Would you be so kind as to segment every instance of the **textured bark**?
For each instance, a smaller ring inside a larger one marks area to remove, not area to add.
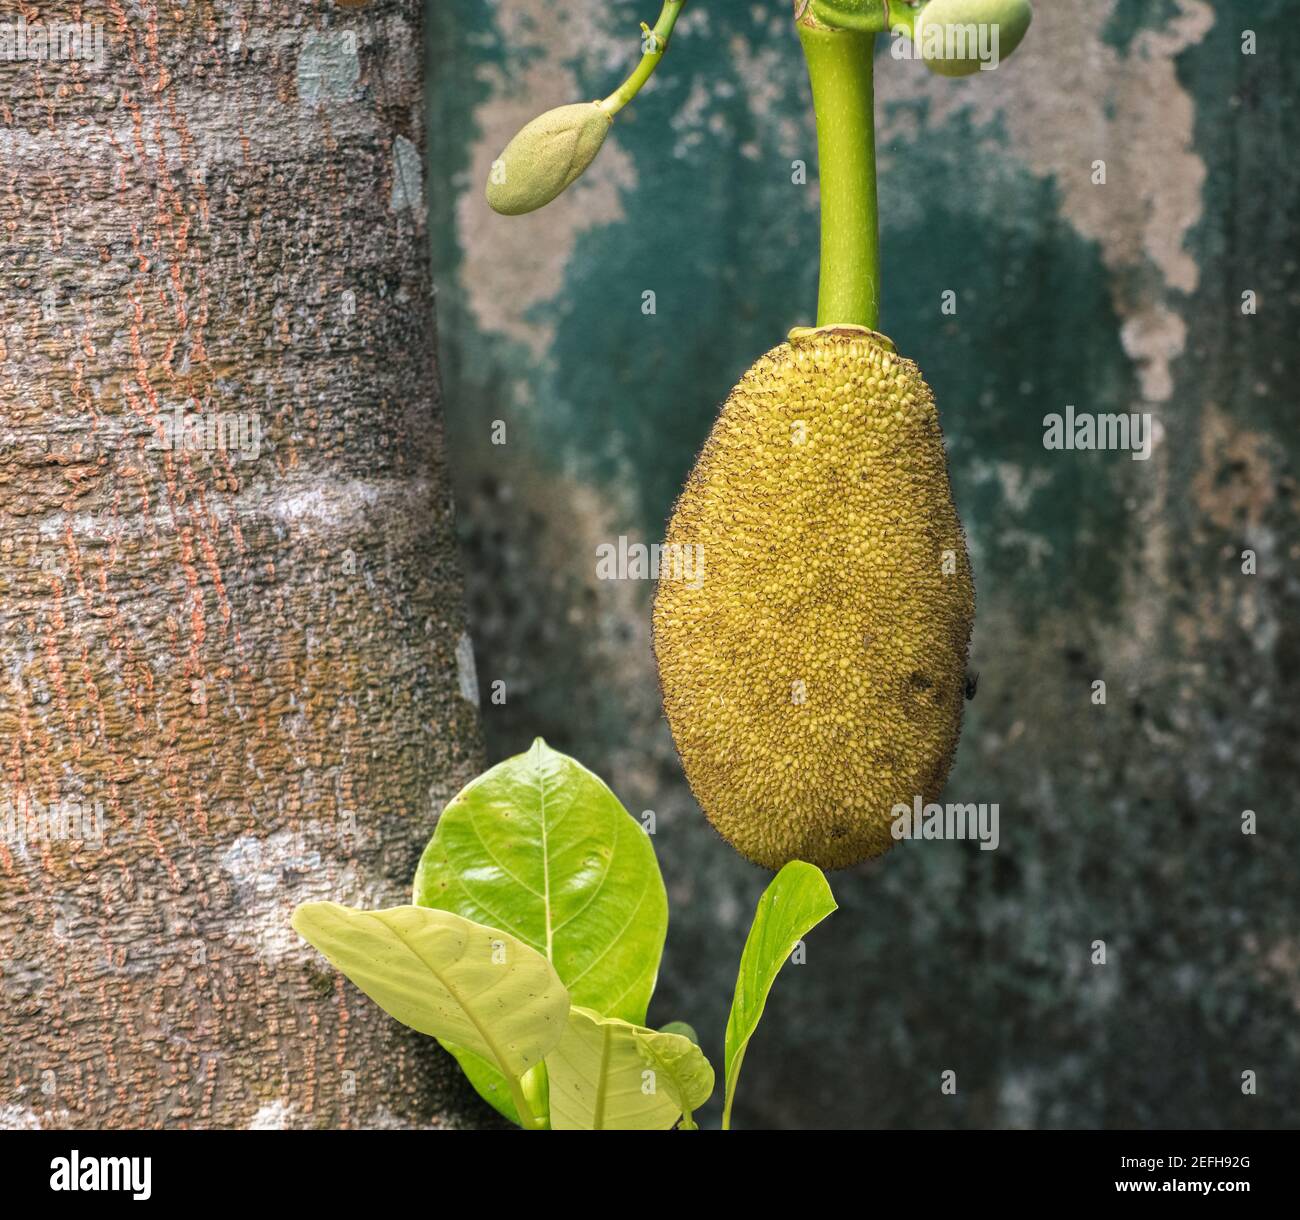
[[[421,176],[421,0],[385,0],[358,8],[290,1],[164,4],[114,2],[40,9],[39,20],[103,23],[104,65],[0,59],[0,812],[0,1126],[358,1126],[475,1122],[483,1113],[430,1042],[400,1029],[303,947],[286,923],[298,901],[401,902],[437,809],[480,765],[479,730],[442,451]],[[243,413],[242,449],[163,448],[176,408],[204,419]]]

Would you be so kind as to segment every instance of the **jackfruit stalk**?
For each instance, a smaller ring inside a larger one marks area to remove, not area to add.
[[[696,580],[675,579],[662,564],[653,615],[653,638],[666,715],[691,789],[715,828],[743,855],[773,870],[796,858],[827,868],[844,867],[888,849],[897,807],[937,798],[948,776],[960,730],[975,595],[964,536],[953,501],[938,414],[920,370],[873,328],[877,311],[876,205],[871,112],[873,33],[829,29],[807,16],[799,24],[814,90],[823,214],[818,327],[798,329],[751,367],[727,398],[671,516],[666,555],[693,554]]]

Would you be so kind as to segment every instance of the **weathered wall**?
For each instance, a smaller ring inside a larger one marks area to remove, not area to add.
[[[972,665],[980,674],[949,798],[1000,802],[1003,846],[988,854],[959,843],[911,845],[833,881],[842,909],[810,942],[810,964],[781,981],[746,1066],[737,1122],[778,1125],[1262,1125],[1296,1121],[1300,1104],[1300,826],[1295,819],[1298,632],[1293,308],[1299,169],[1280,158],[1300,138],[1283,0],[1244,6],[1183,0],[1147,5],[1040,0],[1027,42],[1002,69],[963,83],[937,79],[913,63],[879,64],[885,329],[921,366],[938,395],[980,594]],[[654,1018],[696,1021],[716,1055],[744,927],[765,878],[714,837],[685,789],[660,712],[648,636],[650,587],[594,580],[595,547],[622,534],[654,541],[723,395],[750,361],[814,311],[816,252],[815,146],[805,77],[786,4],[690,6],[655,84],[622,116],[591,172],[571,193],[535,217],[495,218],[480,198],[488,165],[520,123],[546,107],[603,95],[631,64],[644,5],[451,0],[432,22],[432,230],[461,527],[482,684],[505,681],[506,703],[485,706],[491,758],[518,750],[538,731],[606,776],[632,809],[655,808],[674,915]],[[1152,458],[1045,450],[1042,417],[1071,403],[1080,411],[1151,411],[1164,430]],[[808,161],[810,185],[791,185],[792,160]],[[1257,55],[1242,55],[1243,25],[1258,31]],[[1245,808],[1259,812],[1259,835],[1240,833]],[[942,1070],[958,1072],[957,1096],[940,1094]],[[509,444],[488,444],[495,419],[507,421]],[[1095,939],[1107,941],[1108,965],[1089,964]],[[1258,574],[1242,575],[1242,550],[1258,552]],[[1243,291],[1258,293],[1258,314],[1242,316]],[[1244,1070],[1258,1072],[1258,1094],[1242,1095]],[[939,312],[946,289],[958,293],[955,317]],[[1105,707],[1089,700],[1096,679],[1108,683]],[[640,312],[645,289],[657,292],[656,316]]]
[[[423,141],[420,0],[378,0],[362,9],[272,1],[23,8],[27,20],[103,23],[105,60],[96,66],[0,57],[0,844],[0,1126],[353,1126],[475,1123],[483,1116],[447,1056],[367,1003],[288,928],[294,904],[319,898],[372,906],[401,902],[438,808],[481,767],[479,726],[458,644],[465,630],[439,409],[420,151]],[[196,422],[235,422],[224,449],[189,446],[167,427],[177,409]]]

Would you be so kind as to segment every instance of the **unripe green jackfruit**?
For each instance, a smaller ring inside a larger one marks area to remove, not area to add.
[[[694,547],[696,580],[678,580],[662,565],[653,614],[654,644],[667,716],[688,781],[715,828],[743,855],[771,869],[798,858],[828,869],[847,866],[891,847],[894,806],[937,798],[949,772],[959,733],[975,597],[964,536],[953,502],[934,398],[914,362],[898,357],[888,339],[864,328],[843,326],[797,331],[749,368],[724,405],[676,506],[667,533],[668,547]]]

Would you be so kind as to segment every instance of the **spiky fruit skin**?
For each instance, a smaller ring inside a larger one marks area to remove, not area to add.
[[[666,713],[690,787],[715,828],[744,856],[773,870],[796,858],[830,869],[847,866],[890,848],[895,806],[937,798],[948,776],[960,729],[974,593],[964,535],[952,498],[935,400],[916,366],[871,330],[845,327],[799,332],[752,365],[727,399],[672,514],[666,544],[703,547],[703,579],[674,579],[666,551],[653,609],[654,644]]]

